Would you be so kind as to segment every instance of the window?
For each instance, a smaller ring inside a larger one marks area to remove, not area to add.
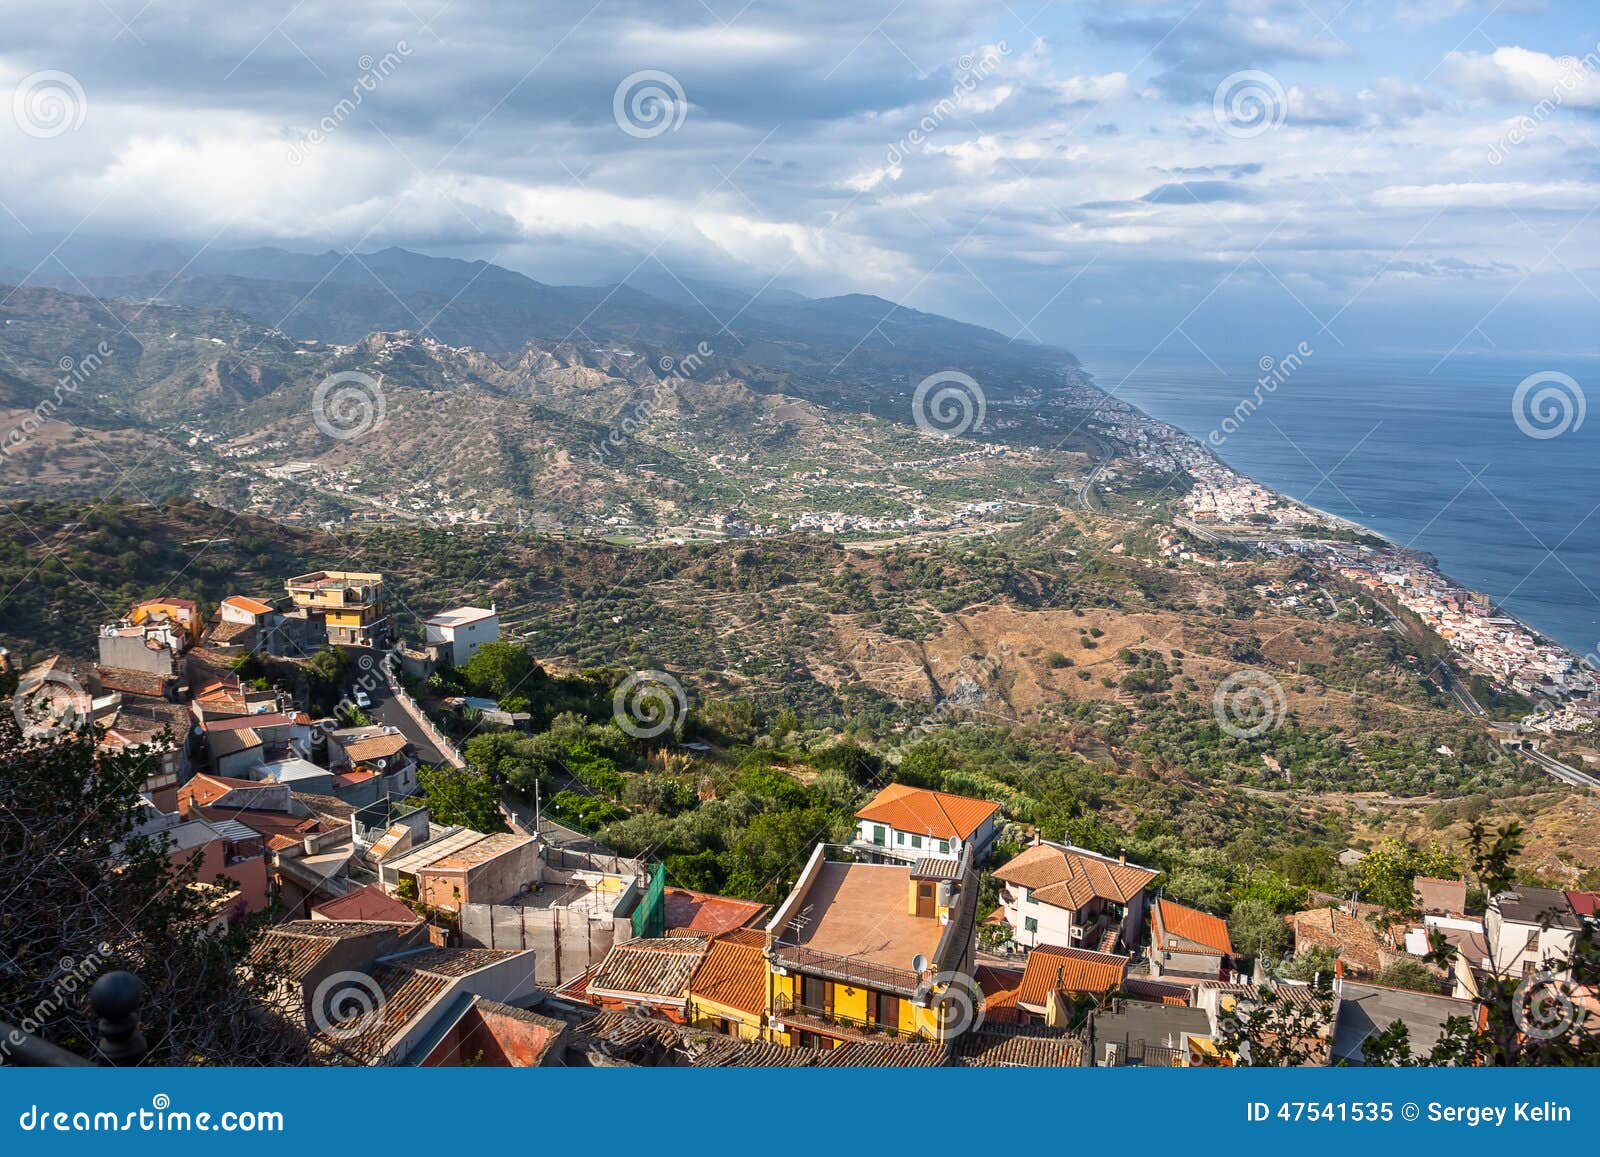
[[[911,837],[911,846],[915,849],[920,849],[922,846],[922,836],[914,834]]]
[[[886,828],[882,825],[874,825],[873,830],[872,842],[876,846],[884,846],[886,841]]]
[[[1023,897],[1025,902],[1030,903],[1035,903],[1032,888],[1025,887],[1023,890]]]
[[[1030,917],[1024,918],[1024,927],[1026,932],[1032,933],[1036,933],[1038,929],[1038,923],[1036,918]]]
[[[896,831],[896,840],[897,844],[904,845],[906,842],[906,834],[902,831]]]
[[[939,842],[939,853],[948,855],[950,851],[950,841],[947,839],[941,839]]]

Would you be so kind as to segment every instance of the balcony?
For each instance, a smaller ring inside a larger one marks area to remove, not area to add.
[[[788,997],[779,996],[776,1001],[774,1017],[789,1028],[818,1033],[837,1039],[854,1040],[933,1040],[933,1037],[919,1030],[905,1030],[896,1025],[883,1025],[876,1022],[841,1015],[835,1012],[805,1004]]]
[[[802,946],[778,942],[773,945],[771,955],[775,964],[816,976],[909,998],[916,994],[920,981],[919,975],[910,969],[881,964],[853,956],[844,956]]]

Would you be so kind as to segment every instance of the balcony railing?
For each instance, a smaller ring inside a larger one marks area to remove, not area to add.
[[[878,963],[853,956],[843,956],[807,947],[779,942],[774,944],[772,954],[775,961],[810,974],[908,997],[916,994],[921,978],[912,970]]]
[[[910,1040],[929,1040],[933,1038],[919,1029],[907,1030],[897,1025],[885,1025],[875,1021],[846,1016],[833,1011],[805,1004],[789,997],[779,996],[775,1004],[775,1016],[796,1027],[819,1030],[824,1033],[861,1038],[883,1037]]]
[[[95,1046],[96,1056],[91,1060],[0,1020],[0,1064],[27,1067],[71,1067],[96,1065],[130,1066],[139,1064],[147,1053],[147,1044],[138,1024],[138,1011],[143,995],[143,983],[126,971],[117,970],[103,974],[90,988],[89,1003],[98,1019],[98,1039]]]

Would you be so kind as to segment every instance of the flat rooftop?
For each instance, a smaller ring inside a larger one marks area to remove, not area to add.
[[[495,610],[468,606],[463,606],[441,612],[426,620],[425,625],[454,628],[492,617],[496,614]]]
[[[788,926],[778,931],[780,941],[823,952],[907,970],[918,953],[932,960],[945,927],[935,918],[912,916],[908,911],[911,869],[906,866],[823,862]]]

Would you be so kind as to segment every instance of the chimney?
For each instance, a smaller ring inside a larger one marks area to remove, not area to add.
[[[1120,865],[1126,865],[1127,861],[1127,858],[1125,850],[1119,853],[1118,861]]]

